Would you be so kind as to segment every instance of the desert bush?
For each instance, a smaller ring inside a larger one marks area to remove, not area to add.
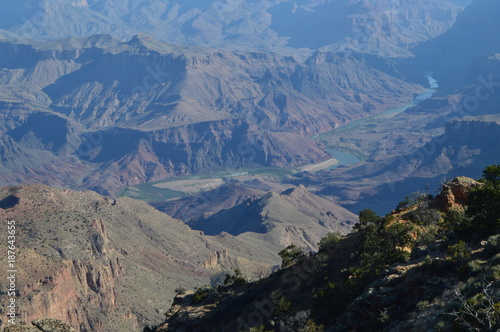
[[[485,246],[485,252],[490,255],[495,255],[499,253],[500,253],[500,234],[496,234],[488,238],[487,242]]]
[[[430,304],[428,300],[422,300],[424,301],[419,301],[416,305],[416,309],[420,312],[425,310]]]
[[[292,309],[292,305],[291,301],[286,298],[279,290],[278,290],[271,292],[271,299],[275,307],[275,309],[274,313],[277,315],[282,315],[288,312]]]
[[[247,280],[239,269],[235,269],[234,271],[234,275],[226,274],[226,276],[224,280],[224,285],[226,286],[239,287],[246,284],[248,282]]]
[[[373,210],[369,209],[366,209],[359,212],[359,224],[362,226],[366,226],[369,224],[375,223],[375,224],[380,222],[381,218],[381,217],[376,214]]]
[[[319,243],[318,242],[319,252],[324,252],[328,248],[335,244],[340,242],[342,238],[341,234],[337,232],[331,232],[321,239]]]
[[[279,314],[284,314],[288,312],[292,309],[292,305],[291,301],[285,298],[286,297],[281,297],[277,302],[275,305],[276,305],[276,312],[279,316]]]
[[[467,263],[467,274],[468,276],[472,276],[476,275],[482,271],[483,269],[483,263],[479,260],[474,260]]]
[[[256,327],[251,327],[249,331],[250,332],[272,332],[272,330],[266,330],[266,329],[264,325],[263,325]]]
[[[470,257],[470,251],[467,245],[464,241],[460,240],[456,244],[448,246],[447,251],[448,256],[449,254],[449,259],[450,259],[455,262],[460,262]]]
[[[489,332],[498,331],[500,328],[500,306],[498,290],[494,290],[493,282],[484,283],[481,291],[468,299],[460,292],[457,291],[456,295],[461,304],[460,308],[450,313],[451,316],[455,317],[455,321],[460,325],[470,331]]]
[[[193,302],[196,304],[200,303],[208,299],[211,294],[213,291],[214,290],[210,287],[206,286],[206,287],[199,288],[194,294],[193,298]]]
[[[292,244],[287,247],[279,252],[279,256],[280,256],[282,260],[282,265],[280,265],[284,268],[294,264],[301,261],[302,260],[306,257],[306,255],[303,249],[296,246],[296,245]]]
[[[325,326],[316,324],[317,323],[312,320],[309,320],[304,328],[299,330],[299,332],[322,332],[324,331],[324,327]]]

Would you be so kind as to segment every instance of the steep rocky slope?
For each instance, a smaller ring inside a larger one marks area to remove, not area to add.
[[[279,244],[268,250],[260,244],[245,243],[227,234],[219,237],[208,237],[190,229],[181,221],[173,219],[144,203],[126,198],[115,200],[90,192],[77,192],[40,185],[2,188],[0,194],[0,215],[3,220],[12,220],[16,222],[18,269],[17,287],[19,300],[23,304],[18,319],[26,321],[46,317],[59,319],[69,324],[79,331],[136,331],[145,324],[158,320],[162,308],[169,303],[175,288],[197,286],[208,283],[220,271],[231,270],[238,267],[248,275],[255,275],[271,268],[278,261],[275,251]],[[216,252],[225,252],[224,257],[218,257]],[[4,296],[1,301],[8,301],[8,297]],[[6,255],[1,262],[6,265]]]
[[[32,38],[43,39],[53,39],[78,36],[85,37],[96,34],[113,34],[119,38],[128,39],[138,32],[146,32],[161,40],[177,44],[199,45],[236,50],[263,50],[300,56],[308,54],[311,49],[325,48],[336,51],[345,49],[391,56],[407,56],[411,46],[418,42],[432,38],[446,31],[453,23],[457,15],[469,1],[422,0],[381,2],[377,0],[308,1],[268,0],[231,2],[224,0],[190,1],[143,1],[135,0],[124,3],[118,0],[93,0],[71,1],[24,0],[3,2],[0,17],[0,28]]]

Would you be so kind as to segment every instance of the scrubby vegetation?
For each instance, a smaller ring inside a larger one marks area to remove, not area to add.
[[[291,331],[403,331],[497,331],[500,327],[500,165],[486,167],[481,183],[474,182],[474,187],[459,189],[463,203],[443,204],[451,197],[445,197],[446,187],[436,198],[426,193],[408,196],[391,214],[382,217],[370,210],[360,211],[360,221],[353,233],[345,237],[331,233],[319,242],[319,253],[307,253],[293,244],[281,251],[282,268],[269,277],[254,283],[247,283],[238,271],[226,277],[224,284],[218,291],[218,307],[211,314],[210,330]]]

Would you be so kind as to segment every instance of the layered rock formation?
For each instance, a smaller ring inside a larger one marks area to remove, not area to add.
[[[208,268],[216,266],[222,261],[220,260],[227,260],[229,256],[229,254],[227,250],[223,250],[221,251],[217,251],[208,259],[204,262],[202,264],[203,267]]]
[[[125,44],[109,36],[96,36],[85,39],[73,38],[52,43],[32,44],[0,42],[0,63],[4,69],[0,74],[0,99],[3,118],[0,124],[2,151],[6,159],[0,177],[3,184],[39,182],[97,190],[102,193],[115,194],[121,187],[183,174],[246,167],[273,166],[294,166],[313,163],[328,158],[322,147],[309,136],[406,101],[422,88],[386,75],[349,56],[318,53],[302,64],[292,58],[260,53],[236,53],[189,47],[182,48],[162,43],[140,34]]]

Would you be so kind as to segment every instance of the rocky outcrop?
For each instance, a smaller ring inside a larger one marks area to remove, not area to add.
[[[458,177],[443,185],[441,192],[435,199],[436,203],[443,209],[449,209],[457,207],[463,207],[467,202],[470,192],[485,185],[475,180],[467,177]]]
[[[221,251],[217,251],[204,262],[203,261],[202,265],[204,268],[208,268],[213,267],[217,265],[222,261],[220,260],[227,260],[229,257],[228,251],[227,250],[223,250]]]
[[[25,285],[20,291],[21,298],[26,298],[24,316],[27,321],[40,317],[56,317],[67,322],[71,325],[79,327],[79,331],[97,331],[106,329],[106,325],[98,313],[113,312],[117,308],[116,297],[116,281],[123,271],[120,263],[116,258],[115,262],[83,262],[75,260],[68,262],[53,275],[32,284]],[[138,324],[131,321],[132,326]],[[50,292],[45,291],[50,288]]]

